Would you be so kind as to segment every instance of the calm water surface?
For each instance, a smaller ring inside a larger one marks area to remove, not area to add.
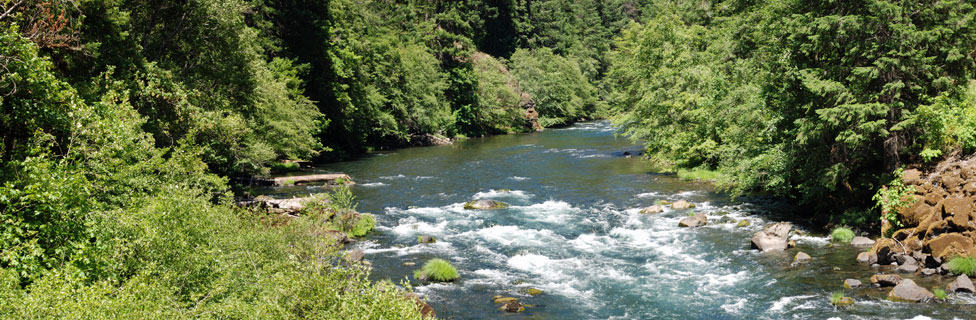
[[[540,133],[472,139],[449,146],[404,149],[323,167],[317,171],[349,173],[354,179],[360,210],[377,216],[377,232],[352,246],[364,250],[373,265],[373,280],[390,279],[397,282],[408,277],[415,290],[425,296],[441,318],[452,319],[884,319],[971,319],[976,317],[973,295],[959,295],[946,304],[913,305],[884,301],[885,290],[869,289],[848,292],[858,303],[845,311],[833,308],[828,301],[831,293],[841,291],[843,278],[858,278],[865,282],[877,271],[854,263],[857,250],[848,246],[828,247],[828,239],[818,236],[793,236],[799,247],[783,253],[761,254],[749,248],[749,238],[765,224],[785,219],[792,207],[770,199],[747,198],[732,202],[727,196],[709,190],[707,185],[680,181],[672,176],[650,173],[645,162],[623,156],[624,151],[636,154],[642,148],[615,136],[608,122],[592,122]],[[413,271],[428,258],[448,259],[459,269],[461,280],[447,284],[432,284],[412,279]],[[657,200],[688,200],[698,205],[694,210],[669,211],[656,215],[640,215],[638,211]],[[513,296],[532,306],[520,314],[503,314],[491,300],[494,295]],[[494,199],[512,204],[508,209],[493,211],[463,210],[462,204],[473,199]],[[710,225],[696,229],[678,228],[678,220],[692,212],[707,213]],[[275,197],[322,192],[319,186],[299,186],[266,190]],[[798,249],[814,256],[811,264],[792,267],[789,262]],[[416,244],[419,234],[437,237],[436,244]],[[928,288],[942,283],[936,277],[916,281]],[[545,292],[535,297],[523,293],[532,286]],[[744,219],[752,222],[750,227],[738,228],[734,222]],[[409,261],[418,266],[402,266]]]

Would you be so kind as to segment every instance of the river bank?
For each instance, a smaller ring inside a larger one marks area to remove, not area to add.
[[[854,277],[867,283],[876,270],[854,260],[862,249],[847,245],[832,245],[824,233],[799,222],[795,249],[763,254],[750,248],[750,238],[765,225],[787,220],[796,209],[780,199],[748,196],[734,201],[701,183],[683,181],[672,175],[650,173],[638,157],[627,158],[624,153],[642,149],[614,136],[608,122],[591,122],[534,134],[471,139],[446,146],[380,152],[361,159],[328,165],[327,170],[348,173],[357,183],[353,190],[360,202],[359,211],[375,214],[377,231],[347,248],[363,250],[372,267],[371,280],[407,280],[443,318],[495,318],[503,314],[492,300],[497,295],[516,297],[530,308],[509,317],[557,319],[602,318],[726,319],[839,318],[912,318],[918,316],[937,318],[965,318],[974,311],[972,297],[963,295],[945,304],[906,304],[884,300],[885,291],[868,289],[846,293],[858,302],[850,308],[838,309],[829,304],[832,293],[843,290],[843,280]],[[453,283],[430,283],[413,279],[413,273],[425,260],[444,258],[456,266],[461,277]],[[694,202],[696,209],[668,210],[655,215],[641,214],[640,210],[662,200]],[[463,204],[476,198],[508,202],[509,208],[488,211],[464,210]],[[264,189],[267,194],[283,197],[320,191],[322,186],[308,185]],[[690,212],[703,213],[710,223],[697,229],[677,227]],[[804,265],[791,264],[797,251],[808,253],[813,259]],[[934,279],[918,279],[919,285],[928,288],[939,285]],[[433,236],[436,243],[418,243],[417,236]],[[539,288],[543,293],[530,296],[527,288]],[[749,226],[738,227],[740,220],[749,221]]]

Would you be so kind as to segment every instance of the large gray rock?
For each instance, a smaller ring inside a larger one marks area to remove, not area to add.
[[[895,272],[900,273],[907,273],[909,274],[914,273],[920,269],[917,265],[903,265],[898,267],[895,270]]]
[[[787,249],[788,245],[788,239],[789,233],[792,228],[791,223],[781,222],[766,227],[761,231],[755,233],[751,240],[752,248],[756,248],[763,252],[774,251],[781,251]]]
[[[947,292],[963,292],[976,293],[976,288],[971,280],[967,276],[963,274],[958,276],[955,280],[947,285]]]
[[[810,255],[806,253],[802,252],[798,252],[795,256],[793,260],[794,263],[803,263],[808,262],[812,259]]]
[[[703,226],[707,224],[707,217],[703,214],[700,213],[693,216],[683,218],[679,223],[679,227],[693,227],[691,228]]]
[[[874,245],[875,241],[868,238],[867,237],[857,236],[858,237],[854,237],[851,241],[850,244],[854,246],[865,247],[869,247]]]
[[[464,204],[464,209],[473,210],[483,210],[500,209],[507,208],[508,204],[499,201],[491,200],[486,200],[478,200],[470,201]]]
[[[853,289],[858,288],[862,286],[862,282],[860,280],[854,279],[845,279],[843,283],[844,288],[849,289]]]
[[[911,279],[904,279],[889,292],[888,299],[898,301],[916,302],[928,299],[931,299],[935,297],[933,293],[919,286]]]

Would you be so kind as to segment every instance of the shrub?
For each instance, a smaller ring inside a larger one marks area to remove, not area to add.
[[[435,258],[424,264],[420,270],[415,271],[415,278],[423,280],[435,281],[442,282],[453,281],[459,278],[459,275],[457,271],[449,262],[442,259],[437,259]]]
[[[689,170],[685,169],[680,169],[677,171],[677,175],[681,180],[690,181],[709,181],[714,182],[719,180],[723,175],[719,172],[714,170],[700,169],[693,169]]]
[[[375,216],[368,214],[360,214],[359,219],[353,227],[348,233],[351,236],[356,237],[360,237],[364,236],[369,232],[375,229]]]
[[[834,229],[831,233],[831,237],[833,241],[838,242],[848,243],[855,237],[855,233],[851,229],[844,227],[839,227]]]
[[[933,293],[937,299],[944,300],[948,298],[946,291],[940,288],[934,288],[932,292],[934,292]]]
[[[970,257],[956,257],[949,260],[947,264],[949,271],[955,274],[965,274],[972,277],[972,276],[976,275],[976,258]]]

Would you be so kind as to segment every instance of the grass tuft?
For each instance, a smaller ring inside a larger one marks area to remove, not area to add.
[[[834,229],[831,233],[831,237],[833,241],[838,242],[848,243],[855,237],[855,233],[851,229],[843,227],[839,227]]]
[[[459,275],[456,269],[447,261],[435,258],[424,264],[420,270],[415,271],[414,276],[418,279],[433,281],[444,282],[453,281],[459,278]]]
[[[845,295],[841,292],[834,292],[831,296],[830,300],[832,305],[837,305],[844,296]]]
[[[694,169],[690,170],[682,169],[677,170],[677,176],[681,179],[687,181],[709,181],[714,182],[718,180],[722,177],[722,174],[718,171],[703,169]]]
[[[934,288],[933,291],[933,293],[937,299],[944,300],[946,300],[948,296],[945,290],[944,290],[940,288]]]
[[[947,264],[948,270],[955,274],[965,274],[971,277],[976,275],[976,258],[970,257],[956,257],[949,260]]]

